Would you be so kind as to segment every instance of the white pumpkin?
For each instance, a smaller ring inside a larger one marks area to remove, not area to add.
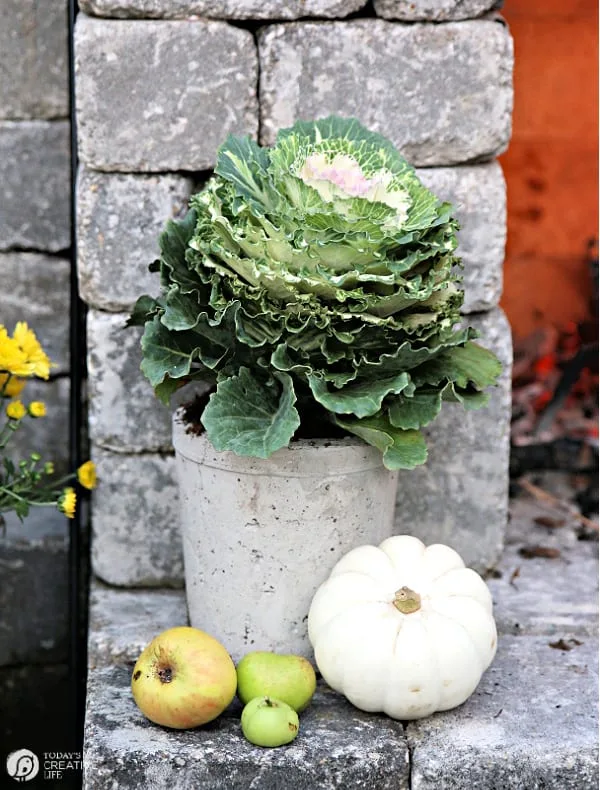
[[[466,567],[459,554],[448,546],[436,544],[427,547],[415,537],[401,534],[387,539],[378,546],[361,546],[349,552],[336,564],[327,580],[319,587],[312,601],[308,618],[309,637],[315,653],[315,661],[325,681],[358,708],[372,712],[383,712],[395,719],[406,720],[421,718],[460,705],[472,694],[496,653],[497,635],[489,589],[478,573]]]

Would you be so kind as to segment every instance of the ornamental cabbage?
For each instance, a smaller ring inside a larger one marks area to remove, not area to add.
[[[164,403],[185,381],[202,380],[216,384],[200,419],[214,448],[263,458],[288,445],[295,435],[330,436],[352,433],[380,449],[388,469],[412,468],[426,461],[427,449],[420,429],[436,417],[444,400],[458,402],[468,409],[484,406],[489,396],[483,391],[497,379],[501,365],[492,353],[471,341],[477,333],[471,328],[456,329],[464,296],[456,269],[457,226],[450,207],[422,185],[413,169],[387,139],[364,128],[357,120],[332,116],[315,122],[301,122],[279,132],[274,147],[262,148],[248,137],[229,137],[218,152],[215,174],[191,200],[186,218],[169,222],[160,239],[161,257],[149,267],[160,274],[160,296],[139,298],[129,324],[144,324],[142,370]]]

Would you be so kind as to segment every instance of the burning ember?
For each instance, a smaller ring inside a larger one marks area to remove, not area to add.
[[[597,517],[598,501],[598,261],[597,255],[590,260],[593,287],[590,302],[590,319],[581,325],[570,323],[560,329],[546,327],[515,343],[514,356],[511,437],[511,476],[521,488],[536,490],[535,482],[525,477],[529,472],[560,471],[569,472],[574,501],[587,522],[586,516]]]

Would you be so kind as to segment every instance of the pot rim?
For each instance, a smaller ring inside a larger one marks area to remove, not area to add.
[[[266,459],[255,457],[237,455],[232,451],[216,451],[205,433],[197,434],[187,431],[187,424],[182,420],[183,408],[174,411],[172,423],[173,433],[172,439],[176,455],[203,466],[230,472],[261,476],[307,477],[319,478],[350,474],[357,474],[380,467],[384,469],[381,452],[358,437],[349,437],[326,439],[300,439],[274,453]],[[391,474],[396,474],[386,469]]]

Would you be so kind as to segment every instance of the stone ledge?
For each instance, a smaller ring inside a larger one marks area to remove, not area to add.
[[[513,50],[511,37],[506,27],[492,20],[478,20],[440,25],[424,24],[403,25],[380,20],[365,19],[346,22],[294,23],[268,26],[259,31],[261,143],[272,144],[278,129],[289,126],[299,119],[319,118],[333,113],[357,118],[369,128],[387,136],[414,166],[440,166],[490,159],[506,149],[511,132]]]
[[[324,686],[319,689],[312,704],[301,716],[300,733],[292,745],[277,749],[263,749],[250,745],[242,735],[239,722],[241,708],[237,701],[214,722],[191,731],[172,731],[150,724],[136,707],[130,692],[130,667],[115,666],[96,669],[89,673],[84,755],[84,790],[101,790],[149,788],[175,790],[192,787],[196,790],[246,790],[253,787],[263,790],[332,790],[337,787],[352,790],[375,786],[379,790],[408,790],[408,751],[404,741],[402,724],[389,719],[361,713]]]
[[[186,621],[184,591],[148,590],[116,590],[94,582],[91,595],[88,690],[84,758],[84,790],[143,787],[224,790],[253,787],[268,790],[356,789],[372,786],[380,790],[440,790],[471,787],[501,790],[544,787],[548,790],[590,790],[597,786],[597,722],[594,686],[597,657],[591,614],[596,609],[597,545],[575,540],[573,528],[566,526],[554,536],[555,545],[566,551],[589,610],[574,609],[570,621],[553,622],[555,578],[550,572],[553,560],[530,561],[532,572],[521,575],[518,588],[511,583],[512,555],[509,547],[498,567],[504,569],[501,578],[490,581],[500,635],[498,654],[474,695],[460,708],[405,726],[384,717],[360,713],[323,685],[301,719],[301,733],[292,746],[266,751],[249,746],[240,733],[237,702],[212,725],[186,732],[170,731],[148,723],[133,704],[129,685],[131,669],[142,648],[161,630]],[[540,513],[528,499],[513,500],[508,546],[530,539],[532,515]],[[578,640],[568,652],[549,646],[558,635]],[[520,636],[512,635],[513,623],[520,621]]]
[[[408,724],[406,733],[411,752],[411,790],[440,790],[469,787],[496,790],[543,788],[547,790],[591,790],[598,786],[597,639],[592,639],[568,652],[550,648],[547,638],[527,636],[505,637],[499,641],[498,655],[473,696],[461,708]]]

